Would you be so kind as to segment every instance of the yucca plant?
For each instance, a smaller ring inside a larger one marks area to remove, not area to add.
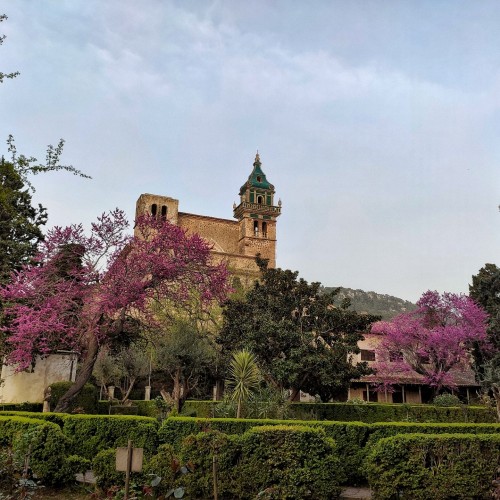
[[[252,391],[258,389],[261,378],[259,369],[254,354],[247,350],[243,349],[234,353],[230,365],[229,370],[230,376],[228,380],[228,385],[232,390],[232,399],[237,402],[237,412],[236,417],[241,418],[243,401],[247,401]]]

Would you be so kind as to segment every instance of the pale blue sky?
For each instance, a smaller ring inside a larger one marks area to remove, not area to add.
[[[35,178],[37,200],[49,208],[50,224],[89,223],[98,213],[119,206],[133,218],[136,198],[146,192],[177,197],[182,211],[230,218],[239,187],[248,178],[256,149],[260,151],[263,169],[284,203],[278,226],[278,266],[299,270],[304,279],[386,293],[415,301],[425,289],[466,292],[471,278],[486,261],[500,264],[500,5],[498,1],[418,0],[269,1],[67,0],[17,0],[1,6],[9,18],[0,28],[8,37],[0,49],[0,71],[21,71],[21,76],[0,86],[0,139],[12,132],[22,153],[43,157],[45,145],[66,138],[64,160],[94,177],[89,181],[57,173]]]

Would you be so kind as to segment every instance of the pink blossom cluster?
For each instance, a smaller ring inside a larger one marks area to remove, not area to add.
[[[396,383],[397,378],[396,374],[407,374],[415,372],[423,376],[424,382],[438,389],[445,387],[452,388],[456,385],[450,370],[462,364],[468,366],[470,362],[470,351],[476,345],[487,346],[486,324],[487,320],[487,313],[467,296],[449,293],[440,294],[434,291],[426,291],[417,303],[417,309],[409,313],[401,314],[389,322],[381,321],[372,325],[371,332],[383,335],[377,354],[378,361],[375,366],[378,378],[388,385]]]
[[[86,235],[81,224],[63,228],[57,227],[48,232],[34,263],[13,274],[11,282],[0,291],[0,295],[6,304],[8,343],[12,347],[7,360],[21,370],[28,368],[37,355],[45,355],[60,349],[73,349],[83,353],[91,335],[102,345],[109,341],[113,320],[128,315],[151,319],[150,308],[151,300],[166,301],[179,305],[190,300],[195,294],[206,308],[215,301],[224,301],[229,290],[226,265],[211,263],[210,247],[198,235],[188,236],[184,230],[163,220],[150,217],[141,217],[136,222],[137,238],[131,238],[126,232],[129,225],[122,211],[117,209],[102,216],[92,225],[90,235]]]

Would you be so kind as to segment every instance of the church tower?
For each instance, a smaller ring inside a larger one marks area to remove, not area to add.
[[[281,199],[276,206],[274,200],[275,190],[273,185],[267,181],[266,176],[262,170],[258,151],[253,164],[253,169],[248,179],[240,189],[240,202],[238,206],[233,206],[234,217],[239,221],[239,233],[238,248],[240,255],[255,256],[260,253],[261,257],[269,260],[269,267],[273,269],[276,265],[276,221],[281,213]]]

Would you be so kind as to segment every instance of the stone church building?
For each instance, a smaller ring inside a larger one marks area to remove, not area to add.
[[[233,204],[233,216],[236,220],[218,218],[204,215],[194,214],[179,211],[179,201],[166,196],[150,194],[142,194],[136,202],[136,217],[147,213],[164,218],[185,229],[191,234],[197,233],[212,245],[212,252],[216,259],[226,261],[232,275],[238,277],[244,286],[250,285],[258,276],[259,272],[255,260],[257,253],[269,261],[269,267],[276,268],[276,223],[281,211],[281,200],[275,203],[275,188],[267,179],[262,169],[260,158],[257,152],[250,175],[239,191],[239,205]]]

